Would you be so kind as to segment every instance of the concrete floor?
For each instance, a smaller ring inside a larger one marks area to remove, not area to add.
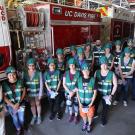
[[[135,102],[129,100],[129,104],[128,107],[124,107],[121,102],[118,106],[114,107],[114,106],[110,109],[109,116],[108,124],[104,127],[101,127],[100,124],[100,118],[95,119],[94,122],[94,127],[91,133],[89,134],[94,135],[135,135]],[[66,113],[61,121],[60,119],[60,121],[55,118],[51,123],[49,120],[49,112],[44,112],[44,116],[43,121],[41,125],[36,125],[29,128],[29,131],[27,135],[84,135],[88,133],[86,133],[81,131],[82,123],[82,119],[79,124],[75,125],[74,123],[69,124],[67,120],[68,118],[67,114]],[[15,130],[11,122],[11,119],[7,118],[6,119],[6,125],[7,135],[15,135]],[[46,107],[45,108],[46,110]]]

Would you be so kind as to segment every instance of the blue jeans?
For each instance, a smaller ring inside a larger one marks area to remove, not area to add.
[[[24,125],[24,109],[25,111],[24,106],[21,106],[19,110],[16,112],[11,106],[7,106],[7,109],[11,116],[12,116],[13,122],[17,130],[20,130]]]
[[[132,86],[132,82],[133,78],[126,78],[126,84],[124,85],[125,84],[122,85],[123,95],[123,100],[126,101],[127,101],[128,95],[128,90],[131,85],[131,90],[133,85]]]

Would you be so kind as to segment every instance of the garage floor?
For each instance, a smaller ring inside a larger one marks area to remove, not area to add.
[[[94,135],[135,135],[135,102],[130,100],[129,99],[129,103],[128,107],[124,107],[121,102],[118,106],[110,108],[109,116],[109,120],[108,123],[105,127],[101,127],[100,122],[100,118],[95,119],[94,122],[94,126],[93,131],[89,134]],[[44,115],[43,121],[41,125],[36,125],[32,127],[31,126],[26,134],[27,135],[84,135],[88,133],[86,133],[81,131],[82,123],[82,121],[80,121],[80,123],[76,125],[73,123],[69,124],[67,120],[68,118],[67,114],[66,113],[61,121],[60,119],[60,121],[55,118],[51,123],[49,120],[49,112],[47,112],[45,111],[47,107],[48,106],[44,105],[45,106],[43,111]],[[6,120],[6,125],[7,135],[15,135],[15,130],[12,124],[10,117],[7,117]],[[43,105],[44,103],[46,101],[43,101]],[[29,119],[26,120],[29,121]],[[99,110],[100,112],[100,109]]]

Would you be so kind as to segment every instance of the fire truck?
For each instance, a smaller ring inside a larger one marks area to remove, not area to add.
[[[45,38],[45,45],[48,50],[54,54],[55,50],[58,48],[63,48],[67,47],[71,44],[73,44],[80,45],[85,43],[87,39],[92,39],[93,41],[100,38],[100,30],[101,20],[100,13],[97,12],[69,6],[65,6],[56,4],[45,3],[47,4],[35,4],[26,6],[22,6],[18,7],[18,13],[21,19],[22,23],[22,27],[23,31],[28,32],[36,31],[36,32],[40,31],[43,38],[44,36]]]
[[[6,77],[5,73],[4,72],[5,68],[9,65],[10,65],[11,61],[11,45],[10,36],[8,24],[7,15],[6,10],[4,4],[4,0],[1,0],[0,3],[0,80],[3,79],[7,78]]]
[[[16,10],[8,10],[7,13],[11,35],[13,36],[11,36],[12,46],[16,50],[18,50],[14,53],[17,54],[16,60],[17,64],[17,66],[21,63],[26,63],[27,56],[31,55],[35,57],[37,60],[40,66],[44,63],[44,58],[45,60],[44,54],[55,55],[55,51],[57,48],[61,48],[65,49],[65,53],[66,52],[71,44],[78,45],[82,46],[80,45],[86,44],[84,43],[88,40],[96,41],[95,40],[100,38],[100,26],[102,26],[100,13],[99,13],[95,11],[87,10],[79,8],[51,3],[47,3],[43,2],[44,3],[26,4],[20,4],[17,8]],[[18,60],[19,59],[17,58],[21,58],[24,61]],[[20,52],[22,56],[22,52],[23,54],[22,58],[20,56]],[[21,64],[20,68],[24,67]]]

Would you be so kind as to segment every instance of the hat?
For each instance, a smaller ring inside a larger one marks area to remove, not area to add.
[[[91,41],[87,40],[89,41],[86,41],[85,46],[90,46],[91,45]]]
[[[76,51],[76,47],[73,45],[71,46],[70,47],[70,51]]]
[[[6,71],[6,74],[13,73],[17,72],[16,71],[14,67],[10,66],[6,69],[5,73]]]
[[[124,49],[124,53],[130,53],[130,51],[131,51],[129,47],[127,47]]]
[[[120,46],[121,45],[121,41],[120,40],[116,40],[115,43],[115,45],[119,45]]]
[[[99,58],[100,64],[107,64],[108,62],[108,60],[106,56],[102,56]]]
[[[77,49],[77,54],[80,55],[78,54],[83,54],[84,52],[83,47],[82,49],[81,47]]]
[[[27,65],[33,65],[34,64],[35,66],[36,60],[33,58],[29,58],[27,61]]]
[[[48,64],[48,65],[52,63],[55,64],[55,60],[53,58],[49,58],[47,62]]]
[[[104,49],[108,49],[107,48],[111,49],[112,48],[112,44],[110,43],[106,43],[104,47]]]
[[[86,63],[84,63],[81,68],[83,69],[81,70],[89,70],[89,65]]]
[[[128,39],[127,43],[128,45],[132,45],[133,44],[133,40],[132,39]]]
[[[68,62],[68,64],[74,64],[75,66],[76,62],[74,58],[70,58]]]
[[[63,49],[59,48],[56,50],[56,54],[63,54],[63,52],[64,54]]]

